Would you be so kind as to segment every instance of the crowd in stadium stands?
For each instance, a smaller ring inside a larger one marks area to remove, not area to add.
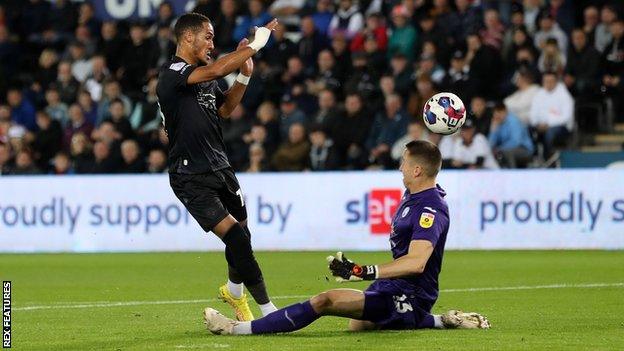
[[[389,169],[397,166],[404,143],[413,139],[427,139],[439,145],[447,168],[520,168],[538,166],[562,147],[569,146],[572,133],[608,128],[592,109],[609,100],[620,119],[624,114],[624,26],[621,1],[589,0],[500,0],[345,0],[197,1],[195,11],[211,18],[216,32],[214,57],[235,50],[238,42],[275,16],[281,23],[267,47],[255,56],[255,70],[243,101],[221,125],[232,167],[243,172]],[[158,67],[176,52],[172,29],[176,19],[170,2],[162,1],[154,21],[99,21],[90,1],[0,0],[0,174],[166,173],[167,137],[163,129],[155,91]],[[422,123],[422,106],[429,97],[440,91],[452,91],[462,97],[469,111],[469,120],[457,135],[442,137],[428,132]],[[224,90],[234,79],[228,76],[219,83]]]

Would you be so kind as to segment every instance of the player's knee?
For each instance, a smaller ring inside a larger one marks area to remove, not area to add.
[[[327,292],[323,292],[311,298],[310,302],[313,308],[317,313],[322,314],[330,308],[332,307],[333,302],[331,298],[331,294]]]

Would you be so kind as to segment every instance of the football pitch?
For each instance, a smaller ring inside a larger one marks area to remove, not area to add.
[[[226,278],[223,253],[82,254],[0,255],[0,278],[12,281],[12,345],[17,350],[387,350],[612,350],[621,349],[624,341],[624,251],[446,251],[441,278],[441,293],[433,313],[438,313],[454,308],[479,312],[491,319],[491,330],[430,330],[354,333],[346,332],[346,319],[327,317],[296,333],[267,336],[214,336],[205,330],[201,316],[203,307],[212,306],[232,317],[230,307],[215,299],[217,288]],[[323,258],[331,252],[261,252],[257,255],[276,306],[282,307],[327,289],[340,287],[365,288],[367,283],[339,284],[326,280],[327,267]],[[359,263],[380,263],[390,259],[389,253],[348,252],[349,257]],[[254,314],[260,315],[254,304]]]

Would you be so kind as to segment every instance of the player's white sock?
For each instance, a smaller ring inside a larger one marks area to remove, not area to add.
[[[444,327],[441,317],[441,315],[432,315],[434,320],[434,328],[443,329]]]
[[[277,311],[277,307],[270,301],[269,302],[265,304],[259,305],[259,307],[263,315],[264,316],[265,316],[275,311]]]
[[[237,322],[233,327],[232,333],[235,335],[243,335],[252,334],[251,326],[251,322],[247,321],[249,322]]]
[[[235,283],[231,281],[228,278],[227,286],[229,293],[235,298],[241,298],[243,294],[243,289],[244,287],[242,283]]]

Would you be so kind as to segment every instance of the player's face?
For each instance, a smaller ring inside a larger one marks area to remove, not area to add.
[[[197,33],[194,39],[193,45],[193,49],[195,57],[202,63],[207,64],[210,60],[210,55],[214,47],[213,39],[214,37],[214,31],[213,27],[210,23],[206,22],[203,25],[202,30]]]
[[[398,169],[402,172],[403,178],[404,187],[409,188],[411,184],[415,181],[416,176],[418,172],[417,168],[419,168],[415,161],[411,158],[409,156],[407,149],[405,149],[402,154],[400,168]]]

